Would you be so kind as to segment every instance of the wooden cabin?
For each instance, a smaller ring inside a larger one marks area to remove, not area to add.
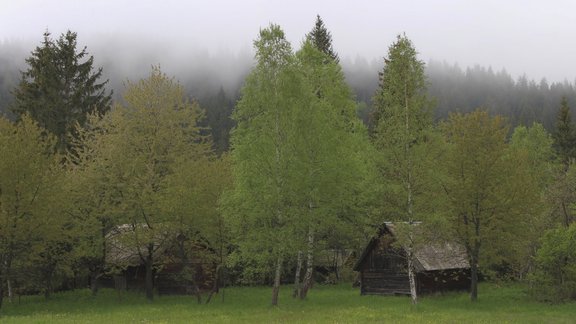
[[[155,236],[153,253],[154,263],[154,288],[160,294],[194,294],[188,278],[192,275],[199,289],[204,290],[212,289],[216,276],[215,252],[202,242],[187,242],[186,251],[189,258],[186,268],[194,274],[184,274],[184,267],[178,252],[178,236],[169,232],[164,232]],[[117,289],[141,291],[145,291],[145,278],[146,270],[143,258],[140,254],[146,251],[143,245],[140,249],[134,242],[134,234],[132,225],[127,224],[114,227],[106,236],[107,245],[106,258],[106,267],[115,274],[102,281],[103,286]]]
[[[371,294],[394,295],[410,295],[410,286],[408,277],[406,253],[405,249],[394,245],[396,233],[395,223],[385,222],[376,237],[372,238],[355,264],[354,270],[360,272],[360,279],[361,295]],[[432,243],[416,249],[415,254],[416,285],[418,294],[433,293],[454,290],[467,290],[470,286],[470,268],[465,250],[460,244],[443,242],[445,243]],[[418,231],[414,232],[418,236]]]

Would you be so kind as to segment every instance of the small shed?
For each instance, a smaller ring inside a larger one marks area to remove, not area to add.
[[[105,262],[108,269],[115,269],[116,274],[112,277],[105,278],[102,283],[104,287],[113,287],[130,290],[145,291],[145,276],[146,270],[144,262],[138,250],[145,250],[144,246],[138,248],[134,243],[134,230],[132,224],[124,224],[115,227],[106,235],[107,245],[106,258]],[[153,285],[159,294],[194,294],[186,278],[191,275],[183,273],[183,265],[179,257],[177,243],[179,237],[175,234],[167,231],[155,236],[153,256],[154,261]],[[216,278],[216,265],[214,261],[216,257],[214,251],[208,247],[207,243],[197,242],[190,242],[186,245],[189,258],[187,265],[193,272],[193,279],[201,290],[211,289]]]
[[[393,244],[395,240],[396,230],[394,223],[385,222],[376,236],[372,238],[355,264],[354,270],[360,272],[360,279],[361,295],[371,294],[394,295],[410,295],[410,289],[407,268],[406,250]],[[470,286],[470,269],[465,249],[459,244],[451,242],[438,242],[419,247],[415,252],[416,287],[418,294],[439,292],[453,290],[467,290]],[[414,231],[417,236],[418,231]]]

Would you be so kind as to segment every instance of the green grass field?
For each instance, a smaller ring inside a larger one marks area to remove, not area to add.
[[[471,304],[466,293],[422,297],[418,307],[411,307],[408,297],[359,296],[358,290],[344,284],[336,286],[316,286],[309,294],[308,300],[302,301],[290,298],[290,286],[282,287],[279,307],[269,307],[271,289],[266,287],[241,287],[227,288],[224,293],[225,299],[220,294],[209,305],[198,305],[193,297],[173,296],[159,297],[149,304],[141,294],[124,293],[121,299],[114,290],[103,290],[94,299],[88,290],[59,293],[46,302],[41,296],[27,296],[11,304],[6,301],[0,313],[0,323],[212,323],[398,323],[402,322],[413,323],[576,323],[576,303],[550,305],[533,302],[525,294],[521,285],[498,286],[493,284],[480,285],[479,302]]]

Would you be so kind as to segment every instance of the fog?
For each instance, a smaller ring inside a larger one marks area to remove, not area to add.
[[[87,45],[98,60],[106,60],[110,57],[122,62],[125,70],[139,62],[147,65],[160,63],[168,69],[181,63],[190,64],[190,71],[195,71],[193,61],[202,66],[209,64],[197,60],[231,57],[243,59],[252,55],[252,42],[260,29],[273,22],[282,26],[288,38],[296,49],[304,36],[312,27],[316,13],[321,15],[332,34],[335,49],[344,60],[354,61],[360,56],[369,62],[381,60],[397,34],[405,32],[414,43],[424,61],[439,60],[464,66],[489,66],[497,70],[505,69],[515,77],[525,74],[530,78],[558,82],[576,79],[576,44],[572,41],[576,23],[572,16],[576,9],[576,2],[569,1],[495,0],[473,1],[442,0],[438,1],[416,0],[412,1],[326,0],[309,1],[221,0],[209,1],[83,0],[0,0],[0,40],[7,41],[16,40],[37,44],[46,28],[56,35],[69,29],[78,32],[80,41]],[[143,48],[153,48],[154,52],[139,53]],[[221,62],[231,68],[234,63]],[[110,52],[102,50],[109,45]]]
[[[95,67],[103,67],[103,78],[109,80],[108,89],[113,89],[115,100],[121,98],[125,80],[136,81],[149,73],[152,65],[159,65],[164,72],[180,81],[189,96],[198,100],[207,113],[206,121],[219,148],[225,150],[228,144],[228,132],[233,125],[229,117],[244,79],[254,64],[252,44],[260,29],[272,23],[279,24],[296,51],[314,23],[319,13],[332,36],[334,49],[339,55],[342,68],[359,104],[359,116],[367,123],[370,117],[370,102],[378,83],[378,72],[383,66],[383,58],[398,34],[403,33],[412,40],[419,53],[419,58],[428,64],[429,92],[437,100],[436,118],[443,118],[451,111],[469,111],[479,106],[507,116],[515,124],[539,121],[551,128],[562,96],[566,96],[572,106],[576,105],[576,91],[573,85],[576,75],[576,44],[572,41],[576,23],[571,14],[576,11],[576,1],[458,1],[454,0],[374,1],[363,0],[273,1],[258,0],[236,1],[217,1],[73,0],[0,0],[0,114],[10,115],[11,91],[20,79],[18,71],[26,69],[25,58],[40,44],[47,29],[55,39],[68,30],[77,32],[79,49],[86,46],[89,54],[94,56]]]

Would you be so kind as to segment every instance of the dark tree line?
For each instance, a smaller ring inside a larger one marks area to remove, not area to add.
[[[534,122],[541,122],[549,132],[554,128],[557,113],[563,96],[569,104],[576,103],[576,89],[572,82],[548,83],[545,79],[538,82],[522,76],[515,80],[507,71],[495,71],[489,68],[479,66],[464,68],[443,62],[431,61],[426,66],[429,95],[436,99],[435,120],[446,118],[450,112],[469,112],[479,107],[507,117],[512,125],[530,125]],[[239,98],[240,87],[250,67],[250,61],[244,61],[240,58],[229,57],[236,66],[232,69],[223,67],[216,58],[199,55],[198,60],[214,63],[202,68],[190,66],[187,62],[182,62],[183,71],[189,71],[191,76],[178,76],[188,95],[198,101],[206,111],[204,126],[209,126],[214,140],[214,144],[218,151],[228,150],[229,132],[233,125],[230,117],[234,104]],[[375,60],[370,62],[358,56],[353,62],[348,58],[340,61],[348,84],[355,94],[358,105],[358,114],[368,125],[372,109],[372,97],[378,87],[378,73],[382,62]],[[14,102],[14,87],[18,85],[26,53],[18,43],[0,43],[0,113],[12,118],[11,109]],[[117,63],[110,53],[108,58],[103,60],[104,73],[103,77],[110,80],[108,88],[113,89],[117,95],[122,92],[122,82],[127,79],[133,79],[141,77],[139,73],[116,66],[125,62],[120,58]],[[323,21],[319,17],[314,27],[307,37],[331,57],[338,60],[331,44],[331,34],[325,29]],[[145,58],[150,59],[145,63],[131,63],[134,69],[147,68],[161,58],[151,52],[149,55],[139,54],[140,59]]]
[[[433,61],[428,64],[427,72],[430,84],[429,92],[437,101],[436,118],[444,118],[451,112],[469,112],[479,107],[483,108],[492,113],[499,114],[507,117],[513,126],[522,125],[530,125],[535,122],[542,123],[550,132],[554,127],[557,113],[563,97],[570,103],[576,103],[576,90],[573,83],[569,82],[557,83],[549,83],[544,79],[539,82],[529,79],[523,75],[516,80],[504,70],[496,72],[489,68],[477,66],[463,70],[456,65],[450,65]]]

